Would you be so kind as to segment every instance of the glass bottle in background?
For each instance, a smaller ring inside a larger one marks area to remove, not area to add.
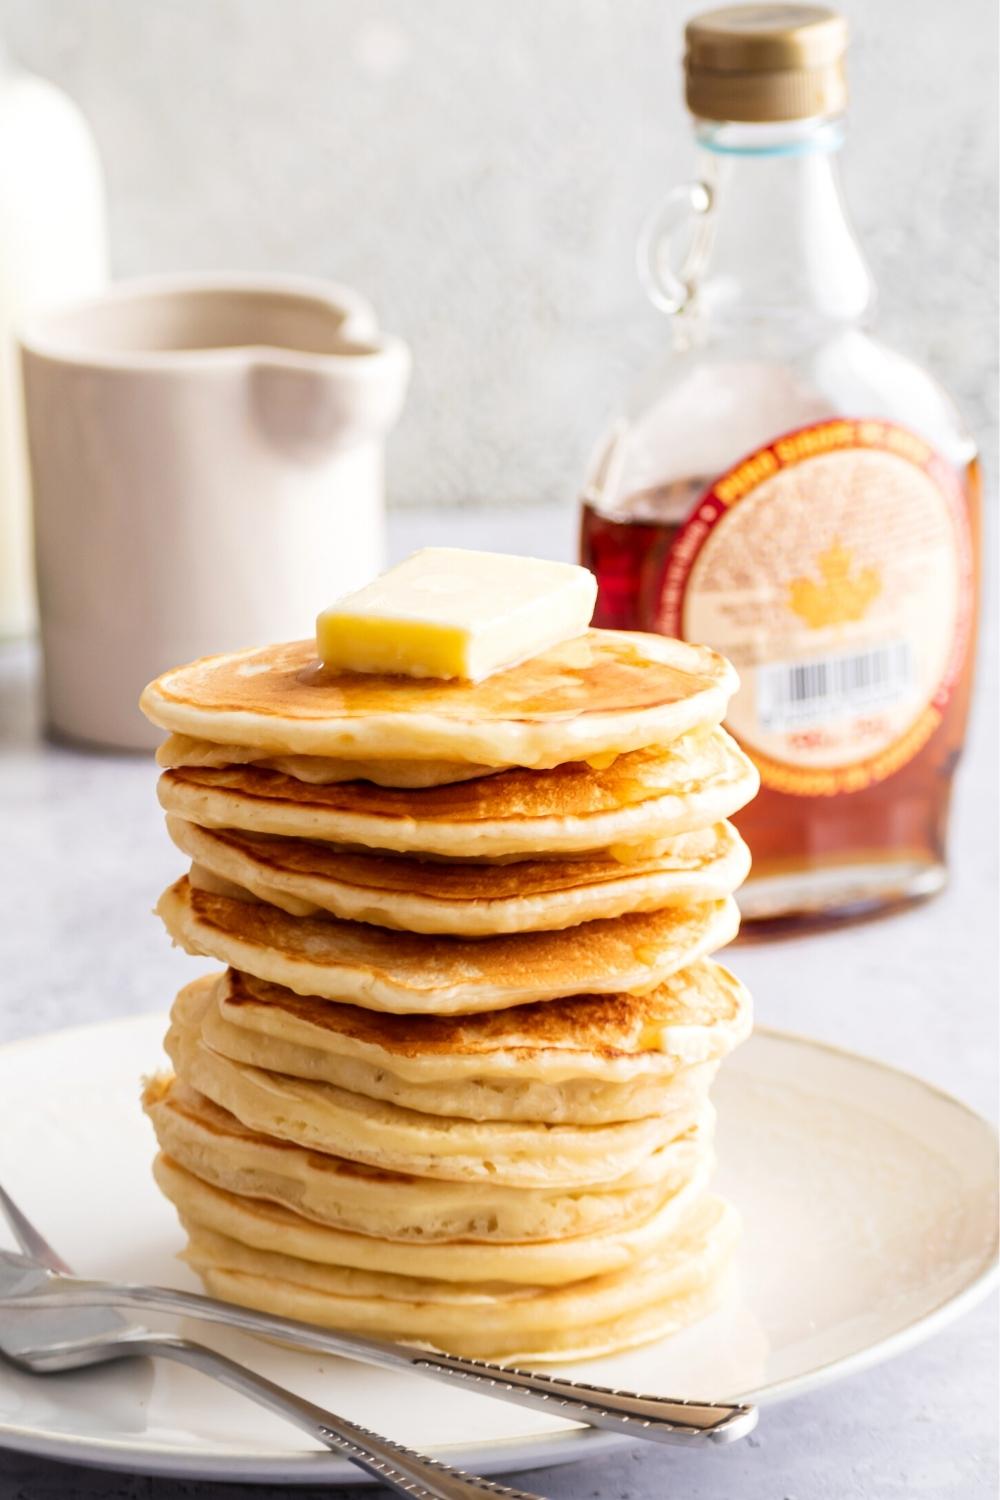
[[[14,331],[27,316],[101,291],[107,282],[107,240],[103,176],[91,130],[73,102],[50,82],[16,69],[7,59],[0,39],[0,638],[24,635],[35,626],[35,606],[28,479],[20,377]]]
[[[754,871],[740,898],[745,920],[779,932],[869,914],[930,895],[944,884],[950,786],[965,734],[973,656],[979,525],[979,481],[975,447],[946,394],[924,370],[868,335],[874,288],[841,199],[836,159],[843,137],[845,22],[836,12],[812,5],[736,6],[697,17],[687,26],[686,91],[698,149],[696,177],[670,194],[640,245],[640,261],[652,299],[672,318],[672,348],[631,394],[597,449],[583,493],[582,558],[600,580],[596,624],[657,631],[711,644],[735,661],[743,682],[726,725],[761,768],[762,793],[736,821],[752,848]]]

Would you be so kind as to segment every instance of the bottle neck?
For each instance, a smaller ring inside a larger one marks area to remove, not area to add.
[[[874,286],[846,211],[837,165],[844,123],[838,118],[756,124],[695,121],[699,175],[709,191],[710,208],[699,224],[688,262],[686,279],[694,291],[691,313],[723,326],[768,324],[779,336],[782,329],[861,321],[874,301]]]

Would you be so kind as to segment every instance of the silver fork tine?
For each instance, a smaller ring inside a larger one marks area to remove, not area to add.
[[[0,1210],[24,1253],[57,1273],[69,1275],[75,1275],[72,1269],[47,1242],[19,1208],[0,1183]]]

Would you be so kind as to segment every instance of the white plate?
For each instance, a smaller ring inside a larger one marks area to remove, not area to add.
[[[841,1377],[915,1344],[984,1296],[996,1268],[995,1137],[989,1125],[956,1101],[920,1081],[869,1060],[786,1034],[760,1032],[723,1067],[714,1093],[719,1110],[719,1189],[737,1204],[746,1222],[738,1285],[728,1304],[704,1323],[660,1344],[568,1370],[599,1383],[685,1396],[778,1399]],[[193,1286],[195,1280],[173,1258],[182,1240],[173,1215],[151,1182],[152,1133],[138,1110],[138,1076],[159,1066],[163,1016],[55,1033],[0,1049],[0,1180],[80,1273]],[[135,1472],[292,1483],[358,1483],[359,1473],[333,1454],[303,1452],[292,1429],[195,1373],[159,1360],[51,1380],[0,1368],[0,1445]],[[202,1329],[206,1340],[357,1422],[483,1473],[564,1462],[619,1440],[436,1383],[280,1349],[218,1329]]]

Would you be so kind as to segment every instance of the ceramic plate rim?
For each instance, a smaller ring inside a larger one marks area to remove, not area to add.
[[[335,1453],[289,1453],[248,1457],[237,1450],[187,1451],[147,1440],[133,1442],[106,1438],[57,1436],[35,1427],[23,1427],[0,1419],[0,1447],[52,1460],[118,1471],[135,1467],[137,1459],[145,1460],[138,1472],[152,1476],[241,1482],[312,1484],[317,1482],[363,1484],[372,1482]],[[745,1393],[745,1399],[764,1406],[807,1393],[880,1364],[917,1345],[980,1304],[997,1283],[1000,1266],[995,1256],[964,1287],[906,1326],[854,1353]],[[485,1474],[553,1467],[633,1442],[630,1438],[593,1429],[576,1429],[526,1438],[482,1439],[472,1446],[450,1445],[436,1449],[438,1455],[457,1465]],[[941,1102],[963,1112],[998,1143],[996,1126],[957,1096],[912,1072],[854,1050],[794,1031],[757,1025],[753,1035],[825,1053],[908,1081]],[[165,1019],[162,1012],[150,1012],[33,1034],[0,1045],[0,1056],[41,1046],[57,1037],[70,1040],[76,1034],[137,1029]]]

